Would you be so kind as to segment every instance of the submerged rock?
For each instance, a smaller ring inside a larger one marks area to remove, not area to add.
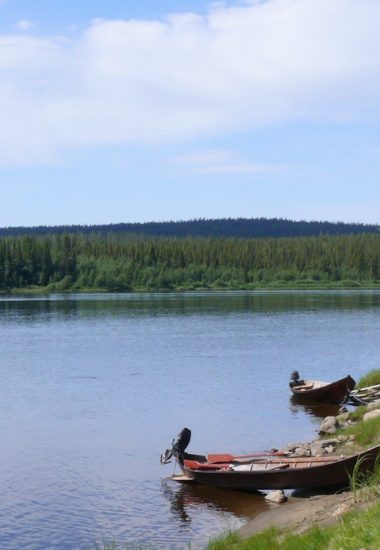
[[[271,502],[278,503],[278,504],[283,503],[287,501],[287,498],[282,490],[276,490],[278,491],[273,491],[266,495],[265,499]]]

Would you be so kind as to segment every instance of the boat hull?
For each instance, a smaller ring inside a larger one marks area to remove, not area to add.
[[[311,400],[315,401],[340,404],[345,401],[355,386],[355,382],[349,374],[348,376],[332,383],[325,383],[325,384],[315,381],[306,381],[304,386],[298,386],[291,388],[293,395],[300,400]],[[316,386],[310,388],[311,385]]]
[[[252,492],[262,490],[295,489],[316,489],[339,486],[348,487],[356,465],[360,472],[370,472],[374,470],[376,460],[380,453],[380,445],[365,452],[349,457],[310,466],[305,462],[305,467],[295,468],[290,467],[283,469],[252,471],[241,471],[217,470],[213,471],[192,469],[182,465],[183,472],[189,478],[198,483],[221,488]]]

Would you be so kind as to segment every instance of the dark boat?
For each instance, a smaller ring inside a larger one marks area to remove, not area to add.
[[[330,383],[326,382],[311,380],[302,380],[300,384],[295,384],[291,383],[290,385],[293,395],[302,400],[309,400],[340,404],[346,401],[356,384],[354,379],[349,375],[341,379]]]
[[[262,490],[295,489],[317,489],[331,487],[349,487],[350,479],[355,470],[361,473],[372,472],[380,458],[380,445],[374,447],[363,452],[346,457],[330,456],[299,458],[293,458],[276,456],[256,457],[237,457],[227,462],[209,462],[205,456],[186,453],[183,443],[187,442],[181,437],[182,431],[173,443],[172,449],[165,452],[164,458],[171,452],[182,469],[182,475],[172,477],[177,482],[193,482],[216,487],[252,492]],[[187,429],[186,440],[190,440],[191,431]],[[167,459],[160,462],[166,463],[171,459]]]

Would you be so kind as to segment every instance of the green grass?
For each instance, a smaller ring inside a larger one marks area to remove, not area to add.
[[[363,447],[369,447],[379,443],[380,439],[380,417],[366,421],[368,422],[359,421],[355,424],[347,428],[338,431],[336,435],[344,435],[348,436],[353,435],[356,443]]]
[[[240,540],[236,535],[229,535],[225,538],[210,542],[206,550],[319,550],[323,549],[334,550],[357,550],[362,547],[368,550],[378,550],[380,546],[380,502],[363,511],[354,511],[347,514],[335,525],[325,528],[314,527],[301,535],[292,534],[288,532],[282,532],[274,528],[259,533],[244,541]]]
[[[350,480],[350,484],[355,502],[369,499],[373,500],[374,497],[378,497],[380,493],[380,454],[376,459],[373,472],[361,472],[360,469],[362,464],[365,460],[365,458],[359,459],[356,464]]]
[[[359,380],[357,384],[357,388],[362,388],[374,385],[380,384],[380,369],[374,369],[368,373]]]
[[[349,414],[349,418],[352,420],[356,422],[358,421],[362,421],[364,415],[367,411],[367,406],[363,405],[359,406],[354,410],[354,411]]]

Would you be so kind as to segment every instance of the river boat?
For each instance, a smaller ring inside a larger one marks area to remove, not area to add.
[[[338,404],[346,401],[350,397],[350,392],[354,389],[356,382],[349,374],[347,376],[336,381],[332,382],[326,382],[311,380],[303,380],[302,384],[291,386],[291,390],[294,396],[301,400],[311,400]]]
[[[365,451],[348,456],[327,456],[294,458],[282,456],[254,456],[234,457],[230,460],[217,462],[209,461],[205,455],[190,454],[185,451],[189,438],[181,440],[181,431],[171,449],[162,456],[167,457],[170,452],[181,468],[182,474],[171,477],[179,483],[197,483],[222,488],[251,492],[263,490],[296,489],[318,489],[332,487],[349,487],[350,479],[355,471],[362,473],[372,472],[380,459],[380,444]],[[165,460],[161,459],[161,463],[167,463],[170,459]]]

